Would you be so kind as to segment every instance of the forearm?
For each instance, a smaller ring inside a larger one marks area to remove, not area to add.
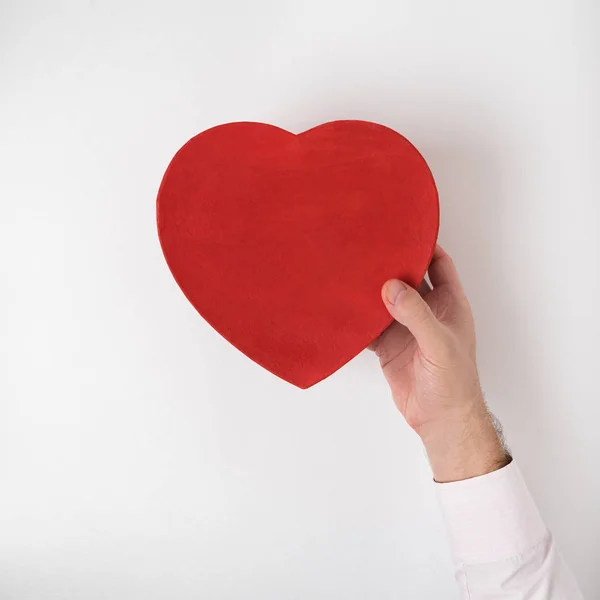
[[[509,464],[511,459],[504,445],[501,435],[481,396],[476,400],[468,412],[454,420],[450,419],[441,424],[436,423],[425,425],[417,431],[423,441],[430,463],[435,481],[441,483],[464,480],[492,472]]]

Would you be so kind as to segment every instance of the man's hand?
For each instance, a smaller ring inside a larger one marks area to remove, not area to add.
[[[379,357],[383,372],[390,386],[394,401],[408,423],[423,440],[432,467],[435,480],[439,482],[455,481],[485,474],[502,467],[510,462],[484,401],[477,372],[474,324],[470,307],[450,256],[438,245],[428,271],[433,290],[424,281],[419,292],[397,280],[389,280],[382,288],[383,301],[395,321],[371,346]]]

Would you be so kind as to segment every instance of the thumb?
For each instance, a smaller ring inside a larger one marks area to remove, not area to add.
[[[428,354],[435,354],[440,344],[442,336],[442,327],[425,301],[417,291],[399,280],[390,280],[383,285],[382,296],[385,305],[393,318],[407,328],[416,340],[421,350]]]

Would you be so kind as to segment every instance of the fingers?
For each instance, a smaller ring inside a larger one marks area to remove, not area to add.
[[[424,297],[428,293],[433,289],[424,278],[418,289],[419,294]],[[376,352],[381,338],[380,336],[377,338],[366,347],[370,350]]]
[[[421,296],[424,296],[432,290],[432,289],[428,282],[424,279],[419,286],[418,291]],[[368,345],[366,348],[374,352],[378,352],[377,351],[378,346],[381,339],[381,335]]]
[[[437,245],[431,262],[428,271],[429,277],[434,288],[441,285],[446,284],[462,288],[457,271],[451,258],[443,249],[440,245]]]
[[[442,327],[419,292],[398,280],[389,280],[382,289],[382,296],[386,307],[394,319],[406,327],[415,338],[420,348],[427,354],[434,354],[439,347],[442,335]]]

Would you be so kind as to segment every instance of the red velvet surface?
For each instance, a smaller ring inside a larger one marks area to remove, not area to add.
[[[362,121],[334,121],[296,135],[271,125],[244,122],[221,125],[198,134],[177,151],[164,176],[157,199],[157,215],[160,243],[173,276],[192,305],[224,337],[247,356],[276,375],[301,388],[307,388],[336,371],[373,341],[392,321],[380,297],[381,286],[388,278],[399,278],[417,287],[423,277],[435,247],[439,220],[438,196],[431,172],[419,152],[400,134],[384,126]]]

